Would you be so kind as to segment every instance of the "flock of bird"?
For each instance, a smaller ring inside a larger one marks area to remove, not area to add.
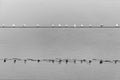
[[[33,62],[38,62],[36,63],[45,62],[54,63],[52,64],[57,63],[59,64],[64,63],[66,64],[71,63],[75,63],[73,64],[82,63],[80,64],[85,63],[90,64],[94,62],[98,62],[100,64],[107,63],[111,63],[115,64],[120,63],[120,60],[115,59],[117,60],[111,60],[97,59],[89,59],[91,60],[83,59],[63,59],[59,58],[51,59],[36,59],[28,58],[26,59],[14,58],[9,59],[11,58],[2,58],[4,59],[0,59],[2,61],[5,63],[11,61],[13,61],[14,64],[19,61],[21,61],[25,63],[25,64],[30,61]]]
[[[115,26],[105,26],[102,24],[98,25],[94,25],[96,26],[90,24],[88,25],[82,25],[84,24],[78,25],[75,24],[71,25],[66,25],[68,24],[62,25],[61,24],[55,25],[53,24],[49,26],[42,26],[38,24],[31,26],[24,24],[20,26],[14,24],[10,25],[8,25],[2,24],[1,26],[0,24],[0,28],[120,28],[120,25],[119,24],[115,24]]]

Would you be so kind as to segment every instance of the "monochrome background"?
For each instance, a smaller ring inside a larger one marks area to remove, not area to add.
[[[75,58],[82,59],[80,58],[91,59],[95,58],[106,59],[120,59],[120,29],[91,29],[73,29],[0,29],[0,57],[3,58],[24,58],[22,59],[28,58],[32,58],[36,59],[41,58]],[[97,25],[101,24],[108,25],[113,25],[120,22],[119,14],[120,0],[0,0],[0,24],[11,25],[11,24],[22,25],[22,24],[33,25],[38,24],[43,25],[60,24],[65,25],[63,24],[73,25],[74,23],[78,24],[83,24],[87,25],[90,24]],[[0,65],[0,80],[4,79],[7,80],[13,79],[18,80],[74,80],[120,80],[120,64],[103,64],[101,65],[96,62],[90,65],[86,64],[64,64],[66,63],[59,64],[41,63],[29,62],[25,65],[24,62],[18,62],[14,65],[13,62],[9,62],[3,63],[1,60]]]

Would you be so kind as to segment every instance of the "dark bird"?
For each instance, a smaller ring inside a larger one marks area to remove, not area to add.
[[[55,61],[59,63],[60,65],[62,61],[62,59],[61,58],[56,58]]]
[[[67,58],[65,61],[67,65],[68,61],[69,62]]]
[[[16,60],[14,60],[14,63],[16,63]]]
[[[119,60],[114,60],[112,61],[116,64]]]
[[[74,64],[76,64],[76,59],[74,59]]]
[[[27,60],[25,58],[24,62],[26,65]]]
[[[99,60],[101,61],[98,63],[102,64],[103,62],[103,60]]]
[[[114,63],[111,61],[111,60],[104,60],[104,62]]]
[[[60,59],[59,58],[58,63],[61,64],[62,60]]]
[[[43,60],[46,61],[54,63],[56,61],[53,59],[49,59],[47,60]]]
[[[4,62],[6,62],[6,59],[4,59]]]
[[[55,60],[51,60],[53,64],[55,61]]]
[[[85,59],[83,59],[79,61],[82,63],[88,61]]]
[[[92,62],[92,60],[88,60],[88,63],[91,64]]]
[[[39,63],[40,61],[38,58],[37,62]]]

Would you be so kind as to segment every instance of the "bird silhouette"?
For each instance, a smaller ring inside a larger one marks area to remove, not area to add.
[[[59,62],[60,65],[62,61],[61,59],[57,62]]]
[[[6,62],[6,59],[4,59],[4,62]]]
[[[75,58],[73,61],[75,65],[77,60]]]
[[[16,63],[16,60],[14,60],[14,63]]]
[[[67,65],[69,61],[69,60],[67,58],[65,61]]]
[[[51,60],[53,64],[55,61],[55,60]]]
[[[113,60],[113,61],[116,65],[118,61],[119,63],[119,60]]]
[[[27,61],[25,58],[24,61],[25,65]]]
[[[114,63],[111,61],[111,60],[104,60],[104,62]]]
[[[92,62],[92,60],[88,60],[88,64],[91,64]]]
[[[103,64],[103,60],[99,60],[101,61],[98,63]]]
[[[39,64],[40,60],[40,59],[38,59],[37,61]]]

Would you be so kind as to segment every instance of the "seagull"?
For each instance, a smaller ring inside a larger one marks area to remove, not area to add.
[[[118,27],[120,25],[117,24],[114,26]]]
[[[2,24],[2,26],[5,26],[5,24]]]
[[[26,26],[26,24],[23,24],[23,26]]]
[[[90,25],[89,23],[89,27],[92,27],[91,23]]]
[[[61,26],[61,24],[58,24],[58,26]]]
[[[12,24],[12,26],[15,26],[15,24]]]
[[[38,24],[36,24],[36,26],[41,26]]]
[[[82,24],[79,26],[83,27],[85,25]]]
[[[75,24],[72,26],[76,27],[78,25]]]
[[[65,26],[68,26],[66,23]]]
[[[6,24],[2,24],[3,29],[5,25]]]
[[[53,23],[51,26],[55,26]]]

